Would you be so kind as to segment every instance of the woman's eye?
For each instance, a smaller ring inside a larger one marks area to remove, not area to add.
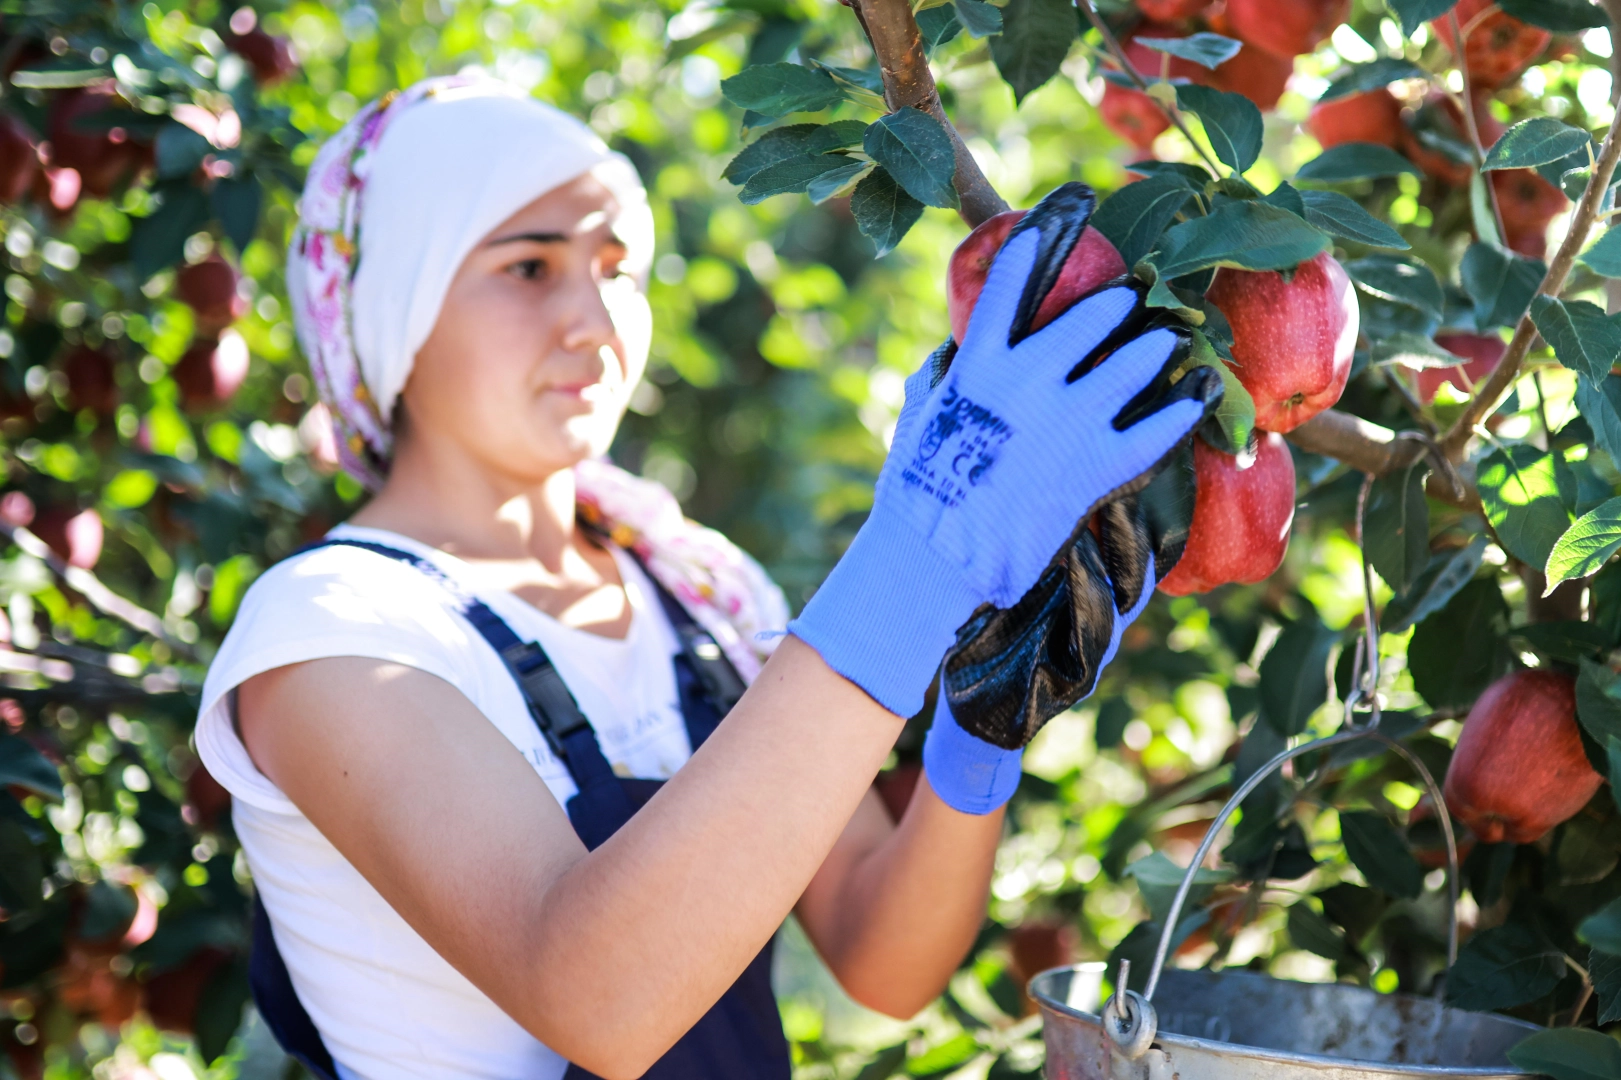
[[[510,267],[510,271],[525,280],[536,280],[544,275],[545,267],[544,261],[539,259],[528,259],[519,261]]]

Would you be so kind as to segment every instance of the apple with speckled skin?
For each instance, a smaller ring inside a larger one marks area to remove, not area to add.
[[[1027,211],[1015,210],[998,214],[977,226],[955,251],[949,264],[947,299],[952,336],[959,342],[963,342],[971,314],[988,276],[991,264],[1012,229]],[[1094,228],[1087,226],[1066,259],[1057,281],[1039,306],[1032,320],[1031,331],[1039,330],[1075,303],[1081,296],[1103,283],[1126,273],[1127,268],[1115,246]]]
[[[1279,272],[1220,269],[1206,297],[1224,314],[1233,329],[1233,371],[1255,400],[1257,429],[1281,433],[1289,431],[1339,400],[1348,379],[1359,323],[1358,303],[1347,273],[1326,251],[1296,267],[1288,281]]]
[[[1450,13],[1432,21],[1429,25],[1444,44],[1455,52],[1451,18],[1455,16],[1460,29],[1469,29],[1464,45],[1465,62],[1472,86],[1493,89],[1503,86],[1547,47],[1553,37],[1549,30],[1527,24],[1500,10],[1493,10],[1482,18],[1482,13],[1496,6],[1494,0],[1461,0]]]
[[[1324,149],[1350,142],[1371,143],[1394,147],[1401,141],[1403,132],[1400,103],[1388,89],[1382,87],[1373,91],[1350,95],[1317,104],[1313,107],[1304,127]]]
[[[1575,681],[1569,675],[1544,669],[1515,671],[1490,685],[1469,711],[1449,764],[1442,792],[1452,814],[1485,843],[1532,843],[1577,813],[1599,789],[1604,779],[1594,770],[1584,750],[1576,718]]]
[[[1194,461],[1197,490],[1195,508],[1184,553],[1172,571],[1157,585],[1160,590],[1174,597],[1208,591],[1226,583],[1255,583],[1271,575],[1281,563],[1286,552],[1295,505],[1295,472],[1291,454],[1280,434],[1260,432],[1254,461],[1244,468],[1237,457],[1212,448],[1201,439],[1194,439]]]

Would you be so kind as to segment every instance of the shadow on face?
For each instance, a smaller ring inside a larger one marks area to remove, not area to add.
[[[582,460],[606,452],[646,363],[651,319],[645,296],[644,268],[627,266],[628,248],[613,230],[621,207],[607,187],[589,173],[542,195],[509,217],[478,242],[454,276],[430,336],[419,351],[394,415],[400,452],[454,455],[528,485]]]

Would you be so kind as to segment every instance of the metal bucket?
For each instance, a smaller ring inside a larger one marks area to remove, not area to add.
[[[1032,980],[1028,991],[1043,1012],[1047,1080],[1380,1080],[1402,1078],[1518,1078],[1527,1075],[1507,1062],[1507,1050],[1540,1028],[1502,1016],[1454,1009],[1427,998],[1380,993],[1353,985],[1296,983],[1248,972],[1165,971],[1157,994],[1158,1030],[1151,1047],[1135,1061],[1123,1055],[1106,1034],[1100,1014],[1103,963],[1048,970]]]

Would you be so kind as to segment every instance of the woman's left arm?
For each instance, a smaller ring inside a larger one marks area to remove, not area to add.
[[[983,922],[995,851],[1002,833],[1003,809],[977,815],[960,812],[943,802],[922,774],[901,821],[893,824],[877,793],[870,790],[794,909],[809,938],[847,993],[861,1004],[897,1018],[910,1018],[941,993],[973,943]]]

